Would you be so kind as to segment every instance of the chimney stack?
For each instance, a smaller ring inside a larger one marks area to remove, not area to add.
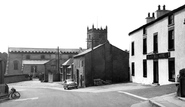
[[[153,12],[151,17],[149,12],[148,14],[148,17],[146,17],[146,23],[149,23],[153,21],[154,19],[155,21],[155,14]]]
[[[156,12],[157,18],[158,18],[164,15],[169,12],[171,11],[165,9],[165,5],[163,5],[163,10],[160,9],[160,5],[158,5],[158,10]]]

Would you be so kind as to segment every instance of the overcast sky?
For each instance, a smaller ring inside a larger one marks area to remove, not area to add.
[[[110,42],[112,44],[123,50],[128,49],[130,43],[128,33],[145,24],[146,22],[145,18],[147,17],[148,12],[155,12],[158,5],[166,5],[166,10],[172,10],[177,8],[185,4],[185,0],[0,0],[0,35],[1,39],[0,44],[0,52],[7,52],[8,48],[9,47],[51,48],[57,48],[58,45],[61,48],[80,48],[78,47],[86,48],[87,46],[86,42],[87,36],[87,26],[92,27],[92,23],[97,28],[108,26],[108,39]]]

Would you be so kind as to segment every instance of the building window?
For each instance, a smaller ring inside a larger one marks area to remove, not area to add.
[[[72,58],[73,56],[74,55],[69,55],[69,58]]]
[[[134,62],[131,63],[132,71],[132,76],[135,76],[135,66]]]
[[[147,52],[147,39],[145,37],[143,40],[143,54],[146,54]]]
[[[83,67],[83,59],[82,62],[81,66]]]
[[[18,70],[18,67],[19,63],[16,59],[15,61],[13,61],[14,66],[14,70]]]
[[[147,60],[143,60],[143,77],[147,77]]]
[[[154,33],[153,45],[153,49],[154,53],[157,53],[158,51],[158,34],[156,33]]]
[[[30,59],[30,55],[26,55],[26,59]]]
[[[133,56],[135,54],[134,51],[134,42],[132,42],[131,45],[131,55]]]
[[[168,31],[168,47],[169,51],[173,51],[174,49],[174,29],[172,29]]]
[[[41,59],[45,59],[45,55],[41,55]]]
[[[169,75],[169,81],[174,82],[175,82],[175,59],[174,58],[170,58],[168,61]]]
[[[143,28],[143,35],[146,35],[147,33],[147,32],[146,28]]]
[[[174,23],[174,15],[169,15],[168,20],[168,25],[173,25]]]

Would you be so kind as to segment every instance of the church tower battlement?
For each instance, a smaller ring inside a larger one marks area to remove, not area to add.
[[[99,28],[94,28],[94,25],[92,25],[92,29],[89,29],[89,27],[87,27],[87,49],[97,46],[97,45],[105,43],[107,40],[107,29],[108,31],[107,25],[105,29],[101,28],[103,27]]]

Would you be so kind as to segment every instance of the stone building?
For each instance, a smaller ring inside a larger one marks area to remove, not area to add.
[[[104,81],[109,80],[107,81],[111,81],[114,83],[124,82],[128,82],[129,80],[129,53],[118,48],[109,43],[107,39],[107,26],[106,29],[97,29],[92,26],[92,29],[87,28],[87,47],[88,49],[74,56],[74,62],[73,67],[74,77],[75,81],[77,81],[79,87],[83,87],[95,85],[94,82],[95,79],[100,79]]]
[[[156,13],[157,14],[153,13],[151,17],[149,12],[148,17],[147,16],[146,21],[147,23],[136,29],[130,32],[129,35],[131,37],[130,56],[130,63],[132,79],[133,82],[141,83],[146,84],[160,84],[160,85],[173,83],[177,81],[177,75],[179,74],[179,70],[183,68],[185,68],[185,47],[184,49],[185,43],[185,5],[182,6],[175,9],[171,11],[165,9],[165,5],[161,8],[160,4]]]
[[[17,74],[29,74],[35,76],[35,77],[38,76],[39,73],[44,73],[45,71],[45,66],[44,64],[49,62],[51,60],[57,60],[59,59],[56,64],[56,72],[59,76],[60,70],[61,69],[58,69],[64,62],[70,58],[72,58],[74,54],[75,55],[79,53],[79,49],[68,49],[42,48],[25,48],[9,47],[8,50],[8,56],[7,69],[6,74],[10,75]]]

